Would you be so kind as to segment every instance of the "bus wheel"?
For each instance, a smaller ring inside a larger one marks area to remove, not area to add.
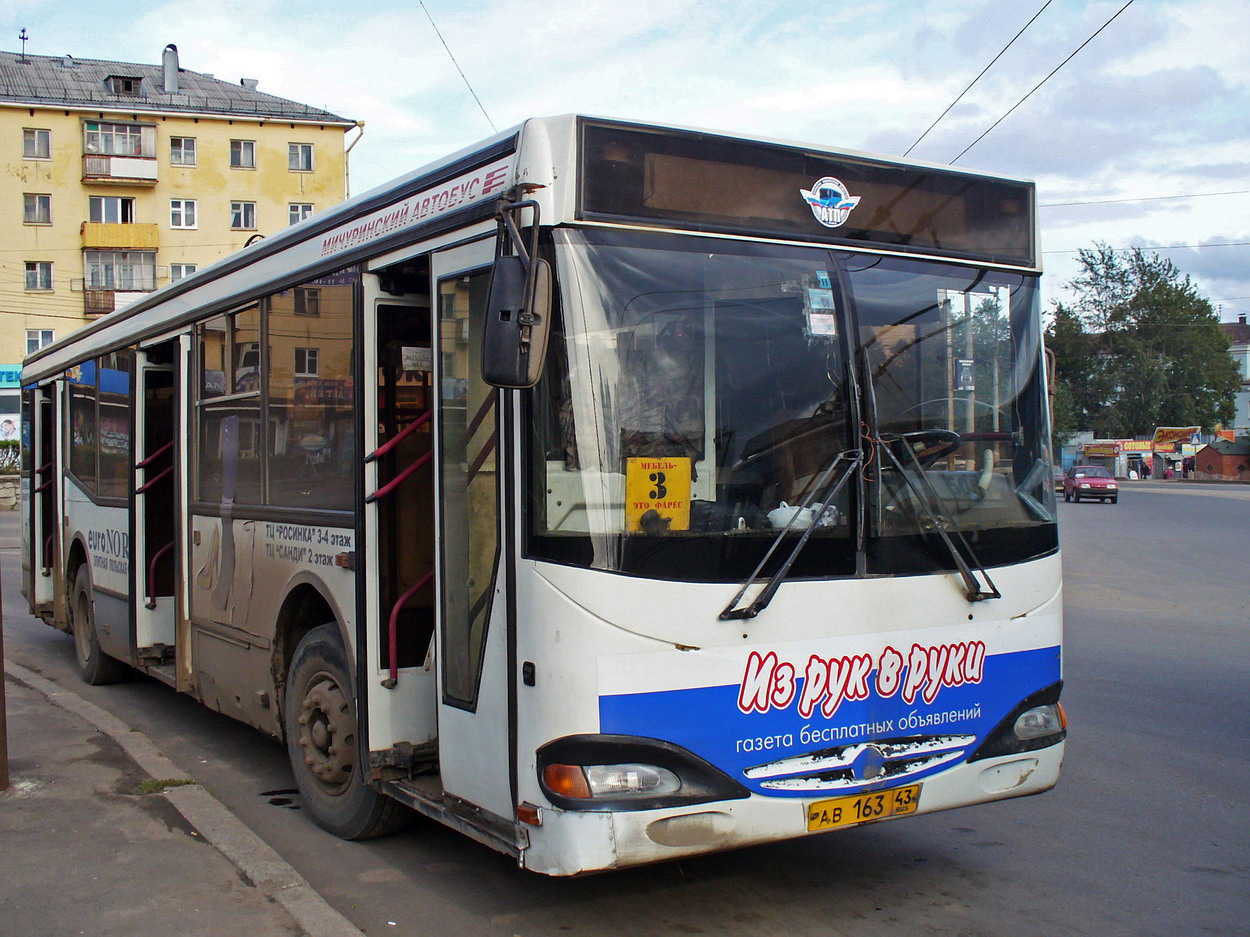
[[[128,675],[128,667],[121,661],[107,655],[101,650],[95,625],[89,572],[85,563],[79,570],[75,578],[70,605],[71,630],[73,635],[78,666],[85,682],[94,686],[111,684],[123,681]]]
[[[317,825],[348,841],[371,838],[394,831],[404,825],[411,815],[403,805],[377,791],[363,776],[358,764],[357,727],[347,658],[334,623],[315,628],[303,637],[295,651],[288,676],[284,708],[284,720],[288,752],[297,786]]]

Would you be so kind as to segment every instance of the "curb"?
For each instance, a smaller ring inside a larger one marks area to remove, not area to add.
[[[308,937],[363,937],[363,933],[332,907],[282,857],[198,783],[166,789],[163,795],[200,834],[241,872],[263,895],[280,905]],[[7,676],[43,695],[51,704],[83,719],[119,745],[150,777],[195,781],[188,773],[160,752],[147,736],[132,729],[110,713],[74,693],[24,667],[6,660],[3,667]]]

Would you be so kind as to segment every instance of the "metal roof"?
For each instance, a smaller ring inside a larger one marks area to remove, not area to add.
[[[90,59],[28,55],[0,51],[0,102],[53,107],[82,107],[128,111],[187,112],[212,115],[349,124],[356,122],[324,110],[294,102],[194,71],[177,68],[177,92],[165,92],[163,66]],[[141,78],[138,94],[118,94],[110,88],[109,77]]]

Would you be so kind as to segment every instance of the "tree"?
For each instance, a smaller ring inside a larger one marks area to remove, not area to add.
[[[1229,342],[1211,305],[1171,261],[1136,248],[1127,254],[1099,244],[1079,252],[1079,273],[1065,285],[1077,295],[1073,304],[1055,303],[1054,320],[1047,332],[1048,345],[1056,354],[1060,383],[1067,389],[1076,423],[1090,429],[1100,438],[1124,438],[1150,435],[1156,425],[1209,427],[1232,420],[1240,377],[1228,352]]]

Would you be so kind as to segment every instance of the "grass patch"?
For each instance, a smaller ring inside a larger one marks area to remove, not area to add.
[[[166,778],[168,779],[152,779],[144,781],[136,787],[134,793],[138,795],[145,795],[162,792],[170,788],[195,784],[195,780],[189,779]]]

